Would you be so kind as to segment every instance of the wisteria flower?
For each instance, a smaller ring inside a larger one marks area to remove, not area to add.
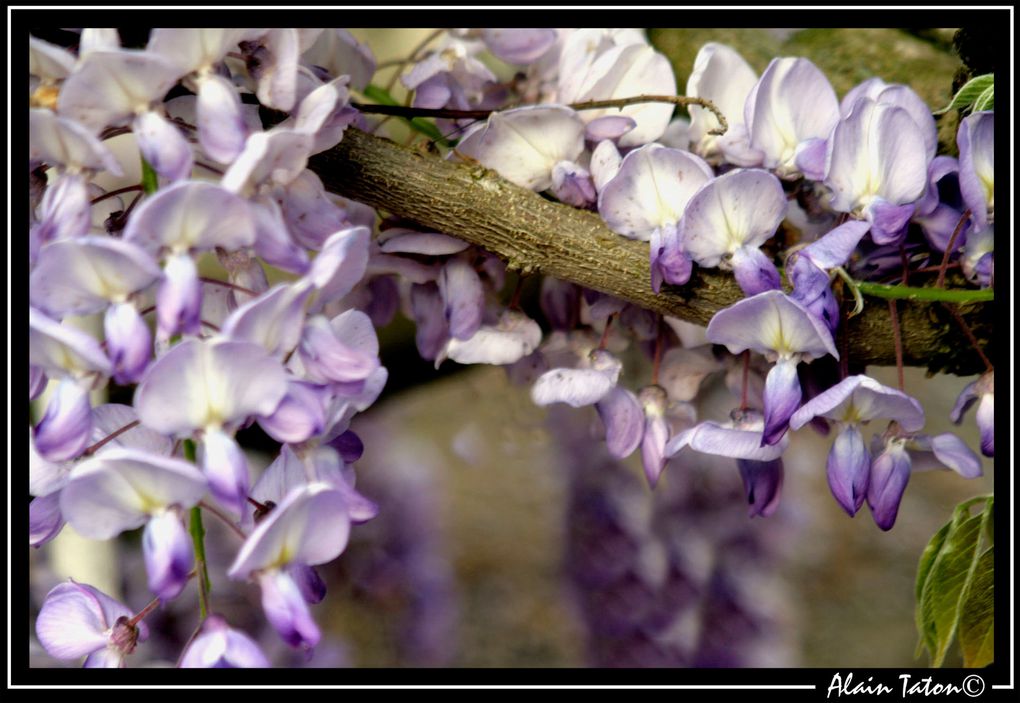
[[[191,642],[181,657],[179,664],[180,668],[265,668],[270,666],[269,661],[256,642],[243,632],[231,627],[221,615],[211,614],[203,622],[197,635]]]
[[[689,201],[679,225],[682,246],[699,266],[732,268],[737,281],[746,295],[751,296],[780,286],[779,274],[774,263],[758,248],[774,235],[787,212],[787,202],[779,179],[766,171],[738,169],[714,179],[702,187]]]
[[[796,178],[804,171],[798,162],[811,155],[816,161],[819,148],[824,153],[825,142],[839,118],[839,106],[834,90],[822,72],[806,58],[774,58],[748,95],[744,110],[744,118],[748,131],[750,148],[760,151],[763,155],[761,165],[776,172],[782,178]]]
[[[981,450],[984,455],[990,457],[994,457],[994,371],[988,371],[977,380],[967,385],[959,395],[950,414],[950,418],[957,426],[961,423],[964,415],[973,404],[977,403],[976,420],[981,436]]]
[[[35,629],[40,642],[48,654],[58,659],[72,660],[85,657],[84,668],[115,668],[123,666],[125,657],[133,652],[137,643],[148,639],[148,627],[142,622],[134,622],[132,611],[106,594],[93,587],[70,580],[53,588],[47,595],[36,620]]]
[[[306,600],[286,568],[294,564],[312,566],[333,560],[345,549],[350,531],[350,521],[346,502],[341,492],[325,483],[312,483],[291,490],[287,495],[255,529],[245,542],[228,572],[232,579],[255,578],[262,589],[262,602],[267,618],[284,641],[295,647],[314,648],[322,634],[308,611]]]
[[[768,374],[764,391],[764,431],[761,444],[776,444],[786,431],[791,417],[800,405],[802,395],[797,373],[797,364],[802,360],[806,361],[829,354],[839,359],[832,336],[827,327],[799,303],[777,290],[770,290],[740,301],[730,307],[717,312],[708,325],[706,336],[714,343],[726,345],[731,353],[736,354],[749,350],[764,354],[776,363]]]
[[[790,428],[797,430],[814,417],[823,416],[839,423],[840,430],[830,451],[827,463],[827,476],[831,491],[838,502],[852,518],[859,509],[867,496],[871,470],[871,457],[862,435],[861,426],[869,421],[880,418],[894,419],[905,432],[917,432],[924,426],[924,411],[916,400],[900,391],[884,386],[865,375],[855,375],[847,378],[804,404],[790,419]]]
[[[975,225],[979,229],[994,221],[994,113],[987,111],[973,113],[961,121],[957,134],[957,143],[959,148],[960,180],[960,188],[964,201],[971,212]]]
[[[831,207],[838,212],[847,212],[866,219],[872,224],[872,237],[877,244],[885,244],[898,240],[914,211],[914,204],[925,192],[930,158],[924,136],[909,112],[892,104],[876,102],[866,97],[859,97],[847,115],[838,121],[829,140],[826,155],[825,183],[833,192]]]
[[[687,107],[691,117],[689,136],[693,151],[713,162],[721,159],[739,166],[755,166],[761,162],[763,154],[749,148],[747,127],[744,121],[745,104],[759,77],[738,52],[726,45],[708,42],[698,51],[687,84],[686,96],[704,98],[712,102],[725,116],[729,127],[723,135],[709,134],[721,126],[717,117],[709,110],[697,105]]]
[[[248,416],[272,414],[287,392],[287,375],[282,365],[259,346],[247,342],[187,340],[178,344],[150,366],[137,389],[134,404],[142,423],[153,430],[178,437],[188,437],[201,430],[203,451],[202,464],[214,497],[237,514],[241,513],[246,500],[250,480],[246,459],[231,434]]]

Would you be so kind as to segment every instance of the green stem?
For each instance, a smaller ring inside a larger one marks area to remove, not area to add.
[[[158,178],[156,173],[152,167],[143,156],[141,162],[142,177],[141,182],[143,192],[147,195],[155,193],[158,189]]]
[[[910,300],[930,302],[966,303],[989,302],[994,300],[994,292],[992,288],[974,290],[966,289],[946,289],[927,287],[913,287],[901,285],[892,285],[855,281],[854,285],[863,294],[890,300]]]
[[[202,520],[201,508],[196,506],[191,508],[189,530],[192,537],[195,555],[196,567],[198,575],[200,614],[203,621],[208,616],[208,600],[211,587],[208,575],[204,542],[205,532]],[[183,443],[185,458],[194,464],[196,460],[196,448],[193,440],[185,439]]]

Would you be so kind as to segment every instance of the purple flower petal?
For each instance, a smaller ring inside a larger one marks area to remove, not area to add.
[[[222,188],[247,197],[265,186],[286,185],[295,179],[306,168],[308,157],[314,147],[314,138],[310,134],[278,128],[264,132],[253,132],[247,138],[244,149],[221,179]]]
[[[349,75],[351,87],[356,90],[362,90],[367,86],[376,70],[376,62],[370,47],[354,38],[347,29],[324,29],[313,45],[304,52],[302,58],[306,63],[326,69],[333,77],[345,75]]]
[[[701,97],[709,100],[720,109],[726,118],[729,126],[727,134],[744,125],[744,106],[748,95],[757,81],[757,75],[747,62],[732,47],[712,42],[702,46],[695,58],[694,65],[687,82],[686,95],[693,97]],[[718,119],[710,110],[692,104],[688,109],[691,116],[690,131],[690,141],[694,142],[693,149],[704,157],[716,156],[718,149],[716,145],[719,136],[707,134],[720,126]]]
[[[326,483],[313,483],[291,489],[281,502],[255,529],[245,542],[227,574],[233,579],[242,579],[259,570],[280,568],[292,563],[314,565],[334,560],[345,549],[350,531],[350,521],[346,503],[341,492]]]
[[[557,32],[553,29],[484,29],[482,33],[482,38],[489,50],[498,58],[511,64],[526,65],[535,61],[551,48],[557,38]]]
[[[284,642],[293,647],[313,648],[319,642],[321,634],[298,587],[288,573],[282,571],[272,570],[259,577],[262,596],[262,605],[267,618]]]
[[[683,285],[687,283],[691,275],[693,266],[691,257],[685,248],[677,224],[668,224],[652,231],[649,252],[650,256],[651,282],[652,290],[658,294],[663,282],[669,283],[673,285]]]
[[[591,176],[587,170],[572,162],[562,161],[553,166],[551,190],[554,196],[561,202],[580,208],[586,208],[596,202],[597,194]]]
[[[271,29],[260,41],[252,55],[257,63],[250,71],[257,82],[256,94],[261,104],[283,111],[290,111],[297,101],[297,85],[298,63],[301,50],[297,29]]]
[[[826,173],[828,141],[822,138],[813,138],[800,143],[797,148],[794,158],[794,163],[797,169],[809,180],[820,181],[825,178]]]
[[[71,52],[63,48],[29,35],[29,74],[53,82],[65,79],[75,69],[76,59]]]
[[[148,577],[148,589],[163,601],[171,600],[179,595],[188,581],[190,572],[194,564],[194,555],[191,538],[184,528],[179,517],[173,511],[167,511],[153,517],[147,524],[143,534],[142,543]]]
[[[859,212],[868,209],[877,198],[893,205],[904,205],[918,200],[924,193],[927,182],[928,157],[924,139],[909,113],[893,105],[877,103],[867,98],[860,98],[848,116],[838,121],[830,138],[826,160],[825,184],[833,191],[832,208],[839,212]]]
[[[234,438],[218,430],[205,432],[201,447],[200,463],[209,483],[209,489],[217,501],[237,515],[242,515],[245,507],[250,485],[249,467],[244,453]]]
[[[766,171],[737,169],[712,180],[703,186],[688,202],[681,224],[685,246],[699,266],[717,267],[722,259],[743,247],[756,249],[773,236],[786,214],[787,202],[780,180]]]
[[[34,440],[36,449],[43,458],[56,462],[65,461],[78,457],[87,445],[92,429],[92,422],[89,390],[73,379],[65,378],[60,383],[48,403],[45,414],[36,426],[34,432]]]
[[[108,640],[106,633],[118,616],[130,617],[134,615],[125,607],[90,586],[69,581],[58,585],[48,593],[36,620],[35,629],[40,642],[48,654],[58,659],[76,659],[106,647]]]
[[[349,225],[346,211],[331,200],[327,195],[320,179],[314,172],[306,169],[286,185],[276,196],[288,230],[297,244],[308,249],[321,250],[329,237],[340,230],[345,229]]]
[[[279,206],[274,200],[262,199],[253,203],[252,212],[254,217],[255,233],[254,249],[256,254],[268,264],[292,273],[303,274],[309,270],[309,261],[306,251],[292,239]]]
[[[145,251],[132,243],[108,237],[84,236],[79,238],[58,240],[44,246],[40,250],[37,264],[30,277],[30,300],[32,304],[49,313],[56,315],[84,315],[101,311],[111,302],[119,302],[131,294],[146,288],[161,276],[160,268]]]
[[[33,400],[39,396],[45,389],[49,380],[44,371],[36,366],[30,364],[29,369],[29,401]]]
[[[220,186],[202,181],[184,181],[161,189],[155,194],[145,199],[132,215],[124,232],[124,240],[136,243],[155,256],[163,246],[175,252],[212,250],[216,246],[230,251],[255,243],[255,223],[247,202]]]
[[[623,459],[630,455],[641,443],[644,432],[644,415],[643,410],[636,396],[629,390],[616,386],[595,405],[606,431],[606,445],[609,452],[615,458]]]
[[[701,186],[708,182],[714,175],[710,167],[698,157],[690,153],[652,143],[626,154],[617,173],[599,192],[598,210],[610,229],[629,238],[647,240],[651,237],[654,229],[679,222],[688,202]]]
[[[545,190],[551,186],[553,167],[559,162],[577,160],[584,148],[584,123],[573,110],[559,106],[531,106],[493,113],[484,127],[469,134],[458,144],[457,151],[496,171],[503,177],[519,186],[537,191]]]
[[[757,461],[745,459],[737,459],[737,465],[742,478],[749,506],[749,517],[756,516],[767,517],[773,514],[778,507],[784,475],[784,467],[781,457],[770,461]]]
[[[305,601],[310,604],[320,603],[326,595],[327,588],[325,583],[314,567],[300,564],[292,564],[287,569],[288,575],[293,579]]]
[[[95,456],[75,467],[60,494],[61,511],[67,521],[82,535],[94,539],[109,539],[125,531],[134,529],[146,523],[151,515],[175,504],[187,509],[196,504],[208,489],[205,477],[190,463],[177,459],[149,454],[135,449],[113,448]]]
[[[872,202],[865,213],[872,225],[871,232],[873,241],[878,245],[899,244],[906,235],[906,229],[914,212],[914,205],[910,203],[896,206],[879,199]]]
[[[258,419],[259,425],[272,437],[282,443],[296,444],[304,441],[324,431],[326,419],[324,406],[329,392],[314,384],[292,380],[288,384],[288,392],[272,414]]]
[[[66,119],[47,109],[31,109],[29,127],[29,153],[30,159],[44,162],[51,166],[61,165],[73,172],[86,169],[95,170],[106,170],[118,177],[124,175],[120,165],[106,145],[80,124],[72,120]]]
[[[448,261],[444,266],[439,281],[439,290],[444,303],[444,312],[449,325],[450,333],[453,338],[464,340],[470,339],[480,327],[484,310],[484,291],[480,278],[470,263],[459,257]]]
[[[985,456],[994,457],[994,392],[989,392],[982,395],[977,408],[976,415],[976,419],[981,437],[981,451]]]
[[[511,364],[532,353],[538,346],[542,338],[541,328],[532,320],[522,313],[510,310],[505,310],[495,325],[483,325],[469,338],[463,341],[452,337],[444,350],[445,357],[462,364],[477,364],[481,363],[499,365]]]
[[[203,622],[198,636],[191,642],[181,658],[179,666],[183,668],[266,668],[271,665],[256,642],[241,631],[231,628],[221,616],[212,614]]]
[[[880,418],[894,419],[908,432],[917,432],[924,426],[924,411],[916,400],[898,390],[887,387],[862,374],[849,377],[808,401],[790,418],[790,427],[796,431],[814,417],[821,416],[846,423],[858,423]]]
[[[66,175],[59,178],[47,188],[41,202],[39,220],[31,230],[32,246],[40,247],[51,241],[81,237],[88,233],[91,225],[90,203],[87,186],[83,178],[77,175]]]
[[[468,243],[448,235],[436,232],[426,232],[400,227],[394,227],[386,230],[379,237],[381,251],[385,253],[402,253],[419,254],[429,256],[442,256],[456,254],[468,248]]]
[[[659,384],[663,386],[672,400],[690,402],[698,395],[702,381],[709,375],[723,368],[722,364],[718,362],[708,349],[689,349],[678,347],[668,350],[662,357],[659,375]]]
[[[180,130],[156,112],[148,111],[136,117],[132,125],[141,154],[159,176],[172,183],[189,177],[193,167],[194,159],[191,146]]]
[[[908,450],[912,450],[912,459],[914,459],[914,472],[938,468],[947,467],[965,478],[977,478],[983,474],[980,458],[958,437],[950,432],[932,436],[917,436],[915,441],[906,445]]]
[[[669,425],[665,417],[667,402],[665,391],[660,386],[648,386],[641,390],[638,397],[644,411],[645,420],[641,442],[641,450],[643,470],[651,488],[655,487],[668,459],[665,450],[670,434]]]
[[[34,498],[29,505],[29,545],[38,548],[50,541],[60,532],[65,523],[60,510],[60,496],[58,492]]]
[[[423,359],[431,360],[436,358],[449,336],[449,328],[444,312],[443,302],[437,284],[429,282],[424,284],[412,283],[410,295],[411,309],[416,326],[415,342],[418,350]]]
[[[856,425],[851,424],[846,426],[837,436],[828,456],[827,463],[827,478],[832,494],[847,513],[853,517],[862,505],[868,492],[871,458],[860,431]]]
[[[379,368],[379,362],[376,356],[354,348],[339,338],[326,319],[320,315],[311,318],[306,321],[298,351],[301,361],[310,380],[323,383],[327,382],[346,383],[364,381]]]
[[[368,266],[369,254],[370,231],[367,227],[358,226],[339,230],[330,235],[323,245],[322,250],[311,265],[307,277],[319,291],[318,299],[322,304],[345,297],[364,277]]]
[[[239,423],[249,416],[271,414],[287,391],[287,375],[280,363],[257,345],[240,342],[187,340],[176,345],[149,367],[136,392],[134,404],[142,424],[163,434],[185,436],[196,430],[228,424]]]
[[[164,277],[159,286],[156,297],[157,319],[157,337],[164,341],[179,333],[197,336],[201,328],[201,320],[202,290],[194,260],[187,254],[180,254],[168,258],[164,268]]]
[[[151,103],[161,100],[182,74],[179,69],[156,54],[138,51],[93,51],[81,59],[73,72],[63,84],[58,100],[58,114],[74,119],[96,133],[105,127],[119,122],[147,110]]]
[[[622,158],[615,144],[609,140],[602,140],[593,150],[590,161],[589,168],[596,191],[600,193],[607,183],[611,181],[618,172],[622,164]]]
[[[137,382],[145,371],[152,354],[152,337],[147,325],[132,303],[121,303],[109,307],[104,317],[104,329],[110,359],[113,365],[117,383],[125,385]]]
[[[708,325],[706,335],[714,344],[725,344],[731,353],[736,354],[748,349],[764,354],[772,352],[782,357],[797,354],[805,354],[816,358],[829,354],[839,359],[831,333],[822,321],[811,314],[799,303],[777,290],[770,290],[740,301],[716,313]]]
[[[791,417],[800,405],[802,393],[795,362],[780,359],[767,374],[763,397],[763,409],[765,425],[761,442],[762,446],[776,444],[786,432]]]
[[[835,92],[824,75],[814,64],[803,58],[774,58],[748,96],[745,108],[745,120],[750,138],[750,146],[763,152],[763,164],[766,168],[779,171],[780,175],[787,176],[796,174],[795,158],[798,146],[809,139],[826,139],[839,118],[839,108]]]
[[[594,358],[588,362],[591,367],[574,369],[564,368],[555,368],[541,375],[532,388],[531,395],[533,402],[539,405],[547,405],[557,402],[563,402],[576,408],[596,403],[608,394],[616,384],[623,365],[606,351],[597,351],[592,354]]]
[[[762,444],[763,423],[743,427],[729,427],[710,421],[704,421],[690,429],[682,431],[668,443],[665,450],[666,456],[674,456],[686,447],[702,453],[757,462],[770,462],[780,458],[788,445],[789,441],[785,435],[778,443],[772,445]]]
[[[961,193],[964,201],[971,212],[977,229],[983,229],[985,225],[991,222],[994,209],[994,112],[985,111],[973,113],[961,121],[957,134],[957,142],[959,149],[959,179]]]
[[[891,529],[896,519],[900,503],[911,473],[911,458],[900,443],[894,441],[887,445],[884,451],[871,462],[870,477],[867,488],[867,501],[877,526],[884,531]]]
[[[60,377],[67,374],[80,375],[95,373],[105,376],[112,374],[111,364],[94,338],[84,331],[58,322],[48,317],[30,306],[29,311],[29,362],[54,377]]]
[[[770,290],[779,290],[781,283],[779,273],[771,259],[759,249],[754,247],[745,246],[737,249],[733,252],[731,263],[735,278],[745,295],[752,296]]]
[[[242,152],[249,132],[237,89],[231,83],[221,76],[209,74],[200,81],[196,109],[199,142],[203,150],[216,162],[226,164],[232,163]]]
[[[222,336],[238,342],[247,342],[260,345],[273,356],[281,357],[291,352],[300,340],[304,322],[305,303],[312,292],[312,288],[285,284],[279,284],[264,294],[241,305],[228,316],[221,329]]]
[[[599,142],[606,140],[616,141],[636,127],[637,123],[633,118],[622,114],[614,115],[610,114],[598,118],[588,123],[585,128],[585,140],[591,142]]]

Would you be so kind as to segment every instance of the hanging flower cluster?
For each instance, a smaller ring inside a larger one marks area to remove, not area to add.
[[[752,515],[768,516],[778,508],[789,429],[837,427],[826,470],[835,500],[852,516],[867,502],[880,529],[891,529],[911,471],[937,463],[970,478],[981,474],[981,460],[953,435],[926,436],[919,402],[864,375],[837,374],[819,359],[837,359],[842,320],[831,277],[848,269],[890,275],[890,256],[905,269],[953,259],[976,287],[993,284],[993,112],[973,113],[958,128],[959,158],[938,155],[935,124],[929,109],[909,87],[870,78],[840,100],[820,70],[804,58],[775,58],[759,77],[733,48],[709,43],[698,54],[685,93],[717,107],[690,106],[690,120],[672,119],[674,106],[664,101],[627,101],[639,95],[678,96],[671,64],[638,30],[448,30],[437,48],[411,58],[401,78],[416,108],[493,111],[487,120],[452,118],[436,123],[457,144],[450,156],[482,163],[516,184],[575,207],[596,211],[612,232],[648,243],[652,288],[689,283],[695,266],[731,271],[745,296],[700,328],[549,277],[539,294],[545,327],[522,310],[517,295],[504,305],[505,263],[479,247],[331,195],[308,165],[309,158],[338,144],[348,126],[375,126],[350,100],[352,91],[366,91],[376,70],[372,52],[343,29],[154,29],[144,50],[121,48],[116,30],[83,29],[75,52],[33,37],[30,42],[30,400],[49,390],[30,436],[31,543],[38,548],[68,524],[84,536],[105,540],[140,528],[148,586],[156,600],[137,614],[91,586],[70,581],[51,590],[36,621],[39,640],[50,656],[118,667],[147,636],[144,616],[206,578],[189,518],[210,513],[228,522],[240,538],[228,578],[259,585],[265,618],[286,644],[310,652],[322,638],[310,607],[326,595],[315,568],[341,556],[353,526],[376,517],[377,506],[355,488],[353,464],[362,452],[349,422],[375,402],[387,381],[375,332],[401,311],[416,324],[416,348],[428,361],[504,365],[540,405],[595,406],[610,455],[621,459],[637,451],[653,488],[669,462],[682,466],[688,451],[736,459]],[[250,636],[210,613],[180,658],[180,666],[267,666],[267,658]],[[974,402],[985,456],[994,455],[992,369],[965,390],[952,414],[957,423]],[[706,378],[721,374],[737,398],[728,418],[698,418],[695,402]],[[275,462],[255,478],[236,433],[254,424],[281,445]],[[623,363],[630,349],[652,359],[652,383],[633,389]],[[92,393],[111,385],[134,388],[132,405],[92,403]],[[484,59],[487,53],[521,69],[513,81],[502,83]],[[872,419],[891,421],[869,446],[863,430]],[[87,331],[87,316],[101,316],[99,338]],[[259,107],[284,116],[264,126]],[[624,105],[586,109],[591,101],[624,101]],[[110,147],[114,138],[128,139],[127,151]]]

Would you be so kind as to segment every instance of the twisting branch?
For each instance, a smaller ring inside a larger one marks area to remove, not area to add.
[[[714,269],[698,269],[686,286],[665,286],[659,295],[651,292],[648,243],[626,239],[610,231],[597,214],[552,202],[535,193],[512,184],[480,165],[458,164],[349,128],[338,146],[311,158],[308,166],[319,175],[328,190],[481,246],[506,261],[510,269],[528,273],[540,272],[610,294],[650,310],[705,325],[717,311],[744,297],[731,274]],[[960,339],[959,329],[938,305],[907,300],[900,309],[904,364],[928,367],[929,371],[968,374],[982,372],[983,365]],[[894,365],[896,360],[888,309],[886,305],[870,304],[849,322],[849,352],[852,365]],[[967,305],[964,314],[971,329],[994,345],[991,329],[991,305]]]
[[[717,118],[720,123],[719,127],[709,131],[711,135],[723,135],[728,128],[728,123],[722,111],[706,98],[682,96],[640,95],[619,99],[597,100],[570,104],[566,106],[576,111],[613,108],[620,108],[632,105],[657,102],[683,106],[695,105],[710,110]],[[473,110],[460,110],[441,108],[418,108],[398,105],[368,104],[352,102],[353,107],[366,114],[375,114],[392,115],[410,118],[417,117],[452,119],[487,119],[496,109]]]

